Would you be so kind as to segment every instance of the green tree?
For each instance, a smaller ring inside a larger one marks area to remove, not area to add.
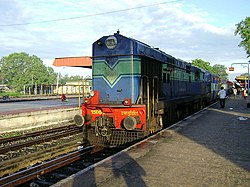
[[[211,72],[212,68],[210,65],[210,63],[202,60],[203,59],[194,59],[196,60],[192,60],[191,64],[192,62],[192,65],[196,65],[195,66],[203,69]]]
[[[244,74],[239,75],[242,76],[248,77],[248,73],[244,73]]]
[[[61,77],[60,80],[60,84],[65,84],[67,82],[77,82],[83,80],[83,77],[78,75],[74,76],[69,76],[67,73],[66,75]]]
[[[236,29],[234,34],[236,35],[239,34],[242,40],[239,45],[240,47],[244,47],[249,57],[250,55],[250,17],[246,17],[244,21],[243,19],[240,23],[236,24]]]
[[[227,67],[223,65],[217,64],[215,64],[212,68],[212,73],[216,74],[217,75],[221,78],[227,80],[228,79],[228,75],[226,71],[227,69]]]
[[[34,55],[30,56],[26,53],[23,52],[19,53],[13,53],[5,57],[2,57],[0,61],[0,73],[2,78],[3,83],[8,85],[15,89],[15,90],[20,91],[23,89],[23,85],[28,84],[48,84],[55,83],[56,78],[56,74],[55,74],[53,69],[51,68],[47,68],[43,63],[41,59]]]
[[[226,72],[227,68],[226,66],[218,64],[216,64],[213,66],[211,66],[209,62],[204,61],[201,59],[196,59],[191,61],[192,65],[194,65],[198,67],[208,71],[219,76],[219,77],[223,79],[227,79],[228,75]]]

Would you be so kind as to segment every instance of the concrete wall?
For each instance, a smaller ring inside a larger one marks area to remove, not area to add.
[[[6,132],[21,130],[40,127],[41,126],[47,126],[55,124],[61,122],[68,122],[72,121],[75,114],[79,114],[79,110],[77,107],[75,108],[59,109],[51,110],[35,111],[37,112],[22,113],[13,115],[9,115],[1,116],[0,119],[0,134]]]

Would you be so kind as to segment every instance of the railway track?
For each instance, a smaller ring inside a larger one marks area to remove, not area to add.
[[[75,172],[80,170],[100,160],[103,155],[111,155],[105,153],[98,156],[91,156],[101,150],[103,148],[84,147],[80,146],[82,142],[82,130],[78,127],[74,125],[67,125],[62,127],[26,133],[20,132],[20,135],[4,138],[0,138],[0,186],[15,186],[20,185],[28,181],[32,180],[28,185],[24,184],[24,186],[30,186],[35,181],[36,184],[43,183],[42,186],[48,186],[46,181],[39,179],[47,173],[57,169],[62,170],[71,171]],[[75,169],[77,167],[66,167],[66,169],[62,169],[62,167],[78,160],[83,159],[83,156],[85,160],[83,164],[82,161],[76,165],[82,165],[79,170]],[[69,176],[69,174],[61,174],[61,171],[60,171],[55,173],[49,174],[55,176],[60,180]],[[90,153],[92,154],[87,159],[86,155]],[[5,137],[11,135],[6,133]],[[49,145],[45,149],[44,145]],[[41,150],[40,147],[44,147]],[[9,158],[2,159],[6,157]]]
[[[50,141],[81,132],[81,128],[74,126],[76,125],[69,125],[71,126],[57,127],[59,128],[50,129],[34,132],[29,133],[18,136],[16,136],[8,138],[4,138],[0,139],[0,144],[3,144],[0,148],[0,155],[6,154],[7,153],[11,151],[14,151],[22,149],[22,148],[31,146]]]
[[[109,149],[105,149],[98,147],[87,146],[80,149],[74,151],[63,156],[59,157],[53,159],[35,166],[33,166],[24,170],[10,175],[2,178],[0,178],[0,186],[6,187],[13,186],[18,186],[23,187],[34,186],[38,187],[43,186],[50,186],[69,176],[87,168],[88,167],[106,158],[115,154],[125,148],[125,147],[118,149],[119,148]],[[143,141],[137,143],[137,146],[147,146],[147,141]],[[156,139],[158,138],[156,135]]]
[[[86,146],[72,152],[64,155],[31,167],[25,169],[19,172],[0,178],[0,186],[3,187],[17,186],[24,187],[34,186],[38,187],[43,186],[50,186],[69,176],[78,172],[114,154],[120,151],[120,149],[104,149],[100,147],[90,146]]]
[[[52,150],[45,150],[44,153],[38,153],[40,156],[43,155],[42,158],[44,160],[45,152],[48,156],[47,159],[48,161],[43,161],[39,163],[33,163],[34,165],[25,167],[21,166],[17,172],[11,174],[3,175],[0,179],[0,186],[6,187],[11,186],[22,186],[20,187],[29,186],[49,186],[79,171],[84,169],[93,164],[121,150],[122,149],[104,149],[100,147],[89,146],[85,146],[81,144],[76,144],[79,142],[72,142],[69,144],[65,144],[60,147],[61,148],[57,147]],[[32,161],[29,161],[28,157],[33,160],[35,156],[31,154],[32,155],[27,155],[27,158],[20,158],[13,161],[12,165],[4,163],[2,164],[6,165],[5,171],[9,169],[10,170],[17,165],[22,165],[23,159],[28,163],[32,163]],[[50,158],[52,154],[55,158]],[[63,151],[64,153],[63,157],[62,155]],[[60,155],[60,156],[56,156],[56,154]],[[1,168],[0,173],[1,175]]]
[[[33,137],[44,135],[57,132],[60,131],[76,128],[76,126],[74,125],[66,125],[68,126],[63,126],[51,129],[42,130],[33,132],[27,133],[20,135],[10,137],[6,138],[0,138],[0,144],[9,143],[16,141]]]
[[[2,178],[0,180],[0,186],[4,187],[13,186],[19,185],[36,178],[41,175],[43,175],[57,169],[67,165],[80,159],[85,155],[92,152],[92,153],[98,151],[98,149],[94,150],[94,149],[91,145],[80,150],[78,150],[60,157],[44,163],[31,167],[19,172],[10,175]]]
[[[19,171],[19,170],[44,161],[67,153],[77,149],[77,148],[81,142],[82,136],[82,132],[80,128],[73,125],[69,125],[65,126],[56,128],[43,130],[24,134],[17,136],[6,138],[0,139],[1,146],[0,147],[0,177]]]

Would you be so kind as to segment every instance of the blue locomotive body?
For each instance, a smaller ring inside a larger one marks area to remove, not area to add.
[[[173,57],[156,48],[153,48],[148,45],[134,39],[123,36],[119,32],[112,35],[103,37],[93,43],[93,58],[92,62],[93,90],[98,90],[98,96],[89,99],[83,106],[83,117],[90,120],[84,121],[90,138],[92,143],[104,146],[115,146],[129,142],[159,130],[168,125],[200,109],[216,98],[219,86],[219,78],[209,72],[194,66],[182,60]],[[124,138],[124,132],[128,137],[132,132],[140,134],[134,138]],[[106,133],[96,136],[96,131],[100,132],[105,130]],[[99,116],[95,115],[99,112]]]
[[[132,103],[136,104],[140,96],[141,83],[141,79],[158,79],[150,82],[156,82],[161,88],[159,95],[164,99],[182,96],[188,96],[207,95],[207,98],[203,98],[207,102],[213,98],[211,95],[215,93],[215,89],[211,90],[211,83],[218,84],[220,82],[214,82],[213,75],[210,73],[194,66],[182,60],[173,57],[157,49],[153,48],[148,45],[134,39],[128,38],[117,33],[113,35],[102,37],[93,44],[93,90],[101,90],[101,100],[103,103],[112,102],[118,103],[124,100],[124,98],[132,98]]]

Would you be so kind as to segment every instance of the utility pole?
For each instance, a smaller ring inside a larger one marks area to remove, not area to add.
[[[59,71],[57,75],[57,79],[56,86],[57,94],[58,96],[59,83],[59,78],[60,80],[59,75]]]
[[[250,80],[249,82],[250,78],[249,73],[249,69],[250,59],[248,62],[248,96],[250,92],[249,86]]]

